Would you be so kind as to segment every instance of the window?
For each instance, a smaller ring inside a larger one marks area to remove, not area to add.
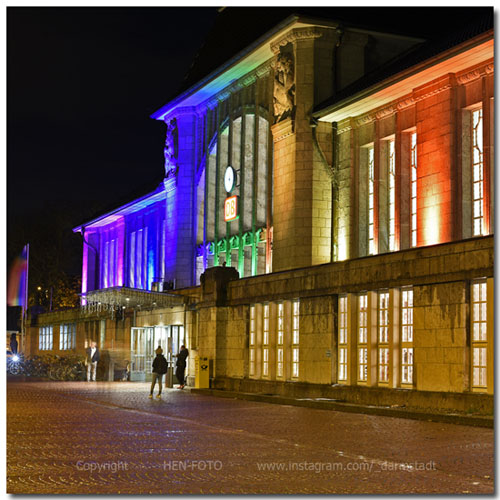
[[[166,221],[164,220],[162,221],[161,240],[160,262],[161,268],[161,278],[165,280],[165,271],[166,249]]]
[[[388,140],[388,196],[389,214],[389,251],[396,251],[396,213],[395,192],[396,182],[395,159],[395,140]]]
[[[299,308],[300,304],[298,300],[292,302],[292,378],[297,379],[299,376]]]
[[[410,195],[411,199],[410,204],[410,213],[411,235],[411,247],[417,247],[417,136],[416,132],[412,132],[410,139],[410,176],[411,188]]]
[[[358,295],[358,382],[367,383],[368,367],[368,331],[367,327],[368,313],[368,298],[367,294]]]
[[[485,391],[487,388],[487,354],[488,350],[487,340],[487,284],[485,279],[472,283],[472,312],[471,316],[472,322],[472,388]]]
[[[104,253],[103,280],[103,288],[108,288],[109,284],[108,285],[109,279],[108,275],[109,261],[109,241],[106,241],[104,247]]]
[[[100,340],[99,345],[102,347],[100,348],[104,347],[106,338],[106,320],[100,320]]]
[[[136,256],[135,252],[136,244],[136,233],[135,231],[130,234],[130,239],[129,262],[129,285],[132,289],[136,287],[135,272],[135,262]]]
[[[263,109],[253,110],[247,105],[238,117],[238,111],[228,109],[227,102],[207,114],[205,122],[203,170],[196,183],[197,203],[197,251],[200,258],[200,269],[197,273],[197,284],[203,269],[224,263],[239,270],[240,277],[252,276],[265,273],[270,263],[266,259],[268,205],[271,204],[272,192],[268,192],[268,176],[271,172],[269,149],[270,127]],[[238,218],[227,223],[224,218],[225,200],[234,195],[238,196]],[[231,191],[226,191],[224,180],[226,170],[229,165],[238,172],[236,185],[228,185]],[[212,248],[212,259],[208,259]]]
[[[59,350],[66,350],[75,349],[76,345],[76,326],[75,322],[70,324],[64,324],[60,325],[59,344]]]
[[[263,356],[262,361],[263,361],[262,368],[262,373],[263,377],[269,377],[269,304],[264,304],[263,309],[263,339],[262,343],[263,345],[262,352]]]
[[[348,305],[347,300],[347,296],[339,296],[339,361],[338,378],[339,382],[347,382],[348,378],[348,341],[347,318],[347,309]]]
[[[413,290],[410,288],[403,288],[401,295],[401,383],[404,385],[413,385]]]
[[[277,355],[276,374],[277,378],[283,378],[284,376],[284,317],[284,307],[283,303],[278,303],[277,308]]]
[[[44,326],[39,329],[39,350],[53,350],[53,326]]]
[[[249,359],[248,376],[252,378],[291,380],[299,378],[299,300],[250,305],[249,341]]]
[[[378,297],[378,379],[379,383],[385,384],[389,382],[389,292],[379,292]]]
[[[368,247],[369,255],[374,255],[376,252],[375,244],[374,227],[374,148],[370,147],[368,150]]]
[[[482,107],[472,111],[471,115],[472,119],[472,127],[471,131],[472,135],[471,141],[472,151],[472,198],[473,236],[479,236],[484,234],[484,215],[483,211],[484,193],[483,158],[483,116]]]
[[[253,304],[250,308],[250,321],[249,344],[249,376],[255,376],[255,355],[256,333],[256,326],[255,307]]]

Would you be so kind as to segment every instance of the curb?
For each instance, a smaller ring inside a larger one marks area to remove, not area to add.
[[[230,391],[211,389],[201,389],[191,388],[191,394],[197,394],[206,395],[276,404],[298,406],[319,409],[323,409],[343,412],[411,419],[418,420],[488,428],[494,428],[494,417],[471,416],[460,414],[453,414],[435,413],[413,410],[409,410],[376,406],[368,406],[331,400],[298,399],[271,395],[267,395],[255,393],[245,393]]]

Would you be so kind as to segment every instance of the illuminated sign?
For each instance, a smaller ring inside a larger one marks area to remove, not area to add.
[[[226,199],[224,205],[224,218],[225,222],[230,222],[235,220],[239,218],[238,209],[238,196],[232,196],[227,198]]]

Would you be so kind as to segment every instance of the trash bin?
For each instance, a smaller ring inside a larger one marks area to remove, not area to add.
[[[201,357],[197,356],[195,359],[195,388],[209,388],[209,360],[205,357]]]
[[[173,372],[174,370],[172,366],[169,366],[168,369],[167,373],[164,375],[165,379],[165,388],[173,388],[174,384],[173,383]]]

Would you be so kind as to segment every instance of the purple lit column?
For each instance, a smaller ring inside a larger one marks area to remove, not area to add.
[[[178,289],[193,285],[195,250],[195,244],[193,238],[193,207],[195,160],[195,136],[196,114],[194,108],[175,109],[175,116],[171,115],[165,119],[167,123],[175,117],[177,121],[178,137],[178,154],[177,158],[178,170],[176,177],[167,179],[165,185],[167,190],[166,197],[166,241],[165,276],[167,280],[176,279]]]

